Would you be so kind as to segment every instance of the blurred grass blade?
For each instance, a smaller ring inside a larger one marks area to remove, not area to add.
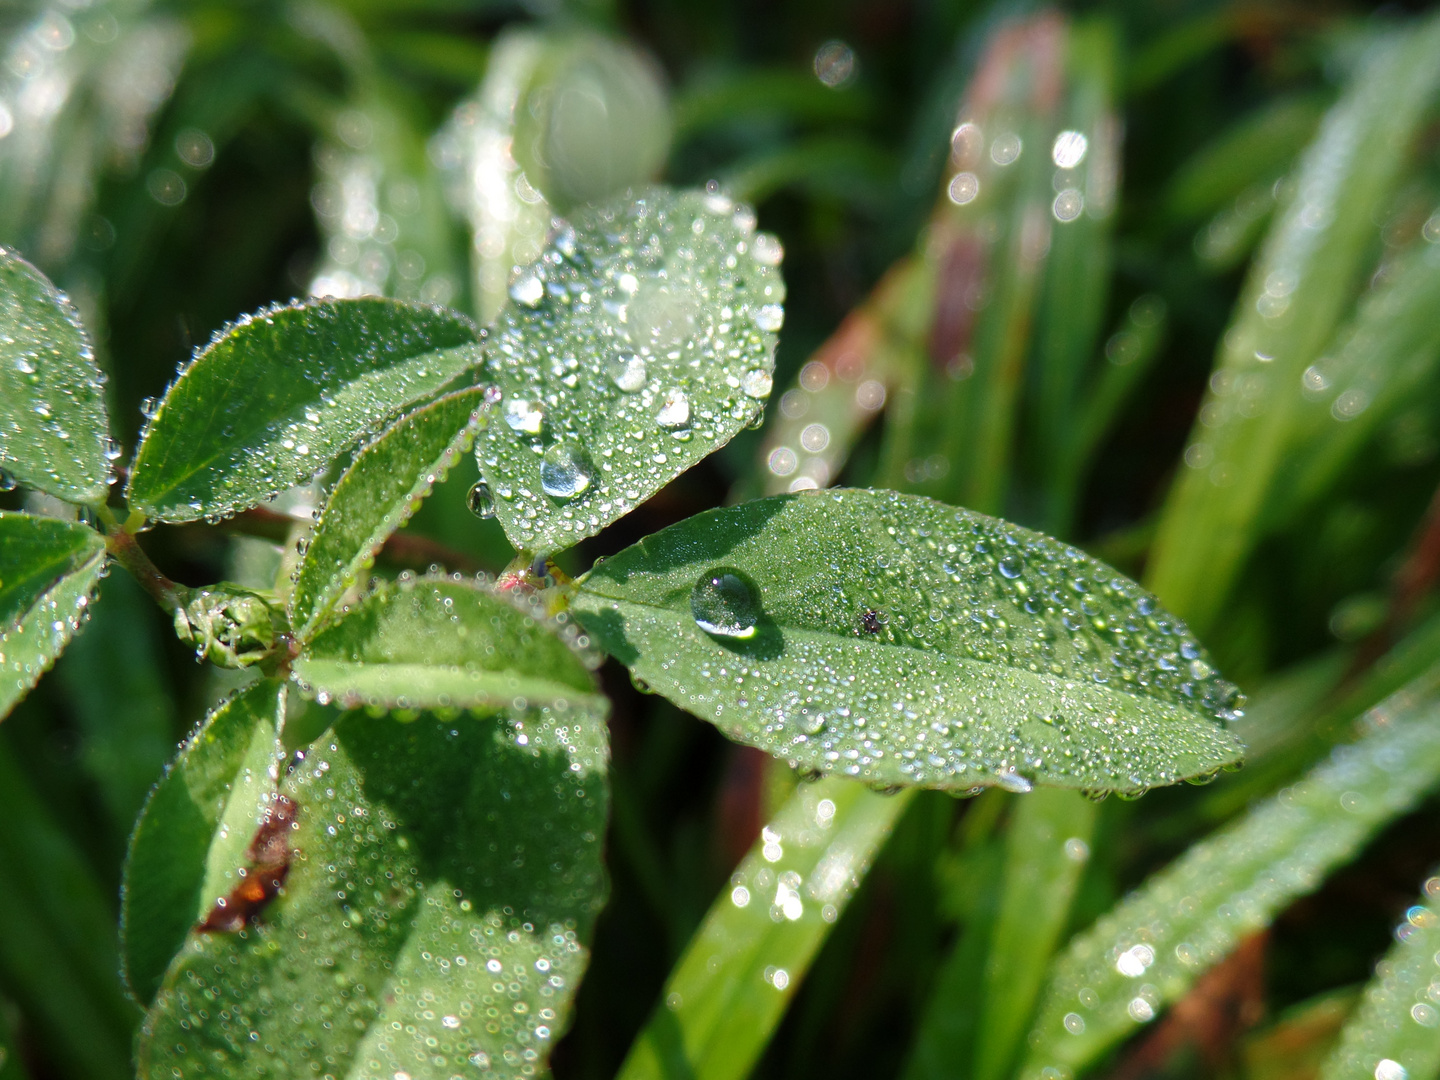
[[[913,790],[890,796],[878,795],[851,781],[828,778],[799,786],[770,823],[714,904],[666,983],[661,1002],[631,1048],[617,1080],[745,1080],[760,1057],[819,948],[913,795]]]
[[[485,373],[501,390],[500,421],[489,425],[477,439],[476,456],[502,526],[516,549],[547,553],[568,548],[619,518],[758,419],[772,388],[776,334],[783,322],[785,286],[778,269],[784,251],[774,237],[754,231],[754,212],[718,193],[651,188],[583,211],[551,237],[544,255],[517,278],[485,349]]]
[[[30,1080],[30,1076],[21,1059],[11,1025],[4,1008],[0,1008],[0,1080]]]
[[[1436,979],[1440,979],[1440,876],[1427,879],[1422,894],[1395,932],[1396,941],[1376,967],[1375,975],[1363,993],[1360,1005],[1340,1033],[1339,1043],[1319,1071],[1319,1080],[1435,1080],[1440,1071],[1440,1005]]]
[[[1276,486],[1264,520],[1272,528],[1286,523],[1294,514],[1331,490],[1338,475],[1393,416],[1427,390],[1440,363],[1440,321],[1435,318],[1440,299],[1440,221],[1438,214],[1422,227],[1432,232],[1415,238],[1408,248],[1386,258],[1370,291],[1361,300],[1355,316],[1332,349],[1305,370],[1287,454],[1279,466]]]
[[[350,300],[320,300],[262,310],[223,329],[181,372],[146,425],[131,470],[127,498],[131,506],[158,520],[182,522],[229,515],[254,505],[310,477],[384,418],[437,390],[480,360],[474,325],[459,314],[435,307],[374,298]]]
[[[1043,788],[1018,797],[1007,835],[1000,904],[990,940],[978,1021],[974,1076],[977,1080],[1002,1080],[1013,1073],[1053,951],[1067,925],[1072,897],[1088,857],[1097,805],[1076,792]]]
[[[46,809],[7,743],[0,742],[0,864],[8,868],[4,888],[0,890],[0,988],[18,1003],[47,1059],[66,1080],[126,1080],[133,1076],[130,1063],[131,1035],[139,1014],[121,987],[112,911],[106,889],[95,879],[85,860]]]
[[[929,265],[922,260],[910,257],[895,262],[864,303],[852,312],[798,373],[795,385],[780,396],[763,442],[758,470],[764,495],[828,486],[841,472],[859,440],[884,407],[903,374],[924,365],[924,335],[930,319],[930,301],[933,288]]]
[[[1027,792],[1032,784],[1130,793],[1216,771],[1241,759],[1241,747],[1222,727],[1238,702],[1238,691],[1216,673],[1191,635],[1135,585],[1086,555],[1038,533],[919,497],[857,488],[783,495],[703,513],[659,532],[607,560],[579,581],[571,610],[598,642],[667,699],[718,726],[730,738],[817,771],[835,771],[881,785],[916,785],[954,790],[996,785]]]
[[[764,202],[782,190],[793,189],[812,197],[828,197],[845,204],[875,210],[883,207],[891,191],[896,170],[894,159],[871,139],[852,135],[822,135],[772,148],[740,159],[723,174],[722,188],[737,198],[756,203]]]
[[[309,637],[347,590],[351,589],[389,536],[405,523],[421,501],[468,449],[480,421],[485,391],[476,387],[449,394],[402,417],[357,454],[329,494],[302,555],[289,601],[289,616],[294,633],[301,642]]]
[[[1265,505],[1293,431],[1302,377],[1325,349],[1363,279],[1378,235],[1374,222],[1398,183],[1440,77],[1440,16],[1432,16],[1412,31],[1382,38],[1340,102],[1327,114],[1317,138],[1301,160],[1290,198],[1248,278],[1231,327],[1225,336],[1212,387],[1161,520],[1147,574],[1150,587],[1203,636],[1211,630],[1259,533]]]
[[[564,708],[568,701],[604,714],[604,699],[595,696],[595,680],[577,654],[548,627],[503,598],[475,585],[445,578],[427,578],[383,585],[352,607],[310,641],[292,667],[297,681],[323,703],[335,700],[347,707],[383,705],[404,708],[457,708],[502,707],[517,699]]]
[[[1118,47],[1114,28],[1106,21],[1094,20],[1074,23],[1066,37],[1065,88],[1051,144],[1035,148],[1049,156],[1054,168],[1049,187],[1056,193],[1048,212],[1055,220],[1035,315],[1034,345],[1029,362],[1033,370],[1033,430],[1027,446],[1046,493],[1045,529],[1055,535],[1068,535],[1082,475],[1075,451],[1079,399],[1094,356],[1108,297],[1111,275],[1110,240],[1119,166],[1121,126],[1114,109]]]
[[[236,871],[245,865],[245,850],[262,823],[273,798],[282,752],[278,738],[284,710],[284,685],[266,680],[230,698],[213,711],[185,744],[148,800],[131,836],[122,889],[122,951],[126,980],[139,1002],[151,1002],[173,957],[181,950],[187,934],[236,883]]]
[[[1020,1076],[1025,1080],[1051,1076],[1050,1068],[1079,1072],[1185,992],[1203,972],[1223,959],[1242,937],[1264,927],[1293,900],[1316,889],[1329,871],[1350,859],[1377,830],[1411,808],[1440,782],[1440,708],[1434,695],[1438,674],[1433,670],[1409,690],[1400,692],[1367,714],[1359,741],[1342,747],[1301,780],[1254,807],[1240,819],[1189,850],[1071,942],[1053,966]]]
[[[172,1080],[175,1075],[385,1076],[530,1075],[545,1071],[551,1048],[569,1024],[571,1002],[588,960],[588,942],[606,889],[600,850],[605,829],[608,745],[602,717],[579,710],[513,709],[490,716],[346,714],[304,751],[303,760],[282,779],[278,810],[256,834],[251,872],[282,882],[233,929],[194,929],[174,962],[146,1019],[136,1056],[143,1080]]]
[[[61,658],[55,674],[69,701],[82,736],[80,764],[97,784],[117,839],[128,835],[148,794],[174,750],[177,729],[174,703],[169,691],[161,643],[156,632],[156,612],[153,603],[128,574],[108,574],[100,584],[87,625]]]
[[[4,476],[72,502],[103,503],[111,478],[109,442],[102,375],[96,363],[90,339],[72,303],[38,270],[12,251],[0,247],[0,471],[0,484]]]
[[[46,672],[81,625],[95,588],[105,569],[105,544],[98,532],[80,524],[22,513],[0,511],[0,718],[4,718]]]

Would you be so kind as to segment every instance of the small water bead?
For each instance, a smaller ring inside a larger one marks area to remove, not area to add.
[[[467,505],[471,512],[481,519],[490,519],[495,517],[496,512],[494,500],[488,485],[482,480],[477,482],[472,486],[467,495]]]
[[[543,455],[540,470],[541,485],[544,492],[552,498],[567,500],[578,496],[589,488],[593,478],[593,470],[587,456],[581,448],[568,443],[558,442],[550,446]]]
[[[632,353],[621,353],[607,367],[607,374],[616,387],[626,394],[637,393],[645,387],[648,377],[647,367],[644,360]]]
[[[777,332],[782,328],[784,320],[784,311],[783,306],[776,304],[765,304],[758,308],[753,315],[753,320],[760,329],[769,332]]]
[[[676,430],[687,426],[690,421],[691,409],[689,399],[683,391],[673,388],[662,397],[661,406],[655,417],[657,425],[668,430]]]
[[[696,624],[707,633],[735,639],[748,639],[755,635],[761,609],[758,596],[753,586],[736,572],[716,569],[701,577],[692,590],[690,601],[691,611]]]
[[[521,398],[511,398],[504,403],[502,413],[507,424],[513,430],[527,434],[540,434],[544,423],[545,413],[543,405],[537,401]]]

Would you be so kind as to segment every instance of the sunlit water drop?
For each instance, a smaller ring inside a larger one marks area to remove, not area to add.
[[[690,603],[692,614],[697,625],[708,633],[728,638],[747,639],[755,635],[760,612],[760,601],[753,586],[735,572],[721,570],[708,573],[697,582],[692,591]]]
[[[540,468],[541,485],[545,493],[553,498],[564,500],[574,498],[588,489],[593,477],[593,471],[587,456],[581,448],[568,443],[555,443],[545,451]]]

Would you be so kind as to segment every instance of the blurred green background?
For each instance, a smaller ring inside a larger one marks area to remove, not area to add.
[[[720,188],[754,205],[761,227],[781,239],[788,299],[767,428],[743,436],[563,561],[573,571],[699,509],[809,481],[903,486],[1053,532],[1138,577],[1150,572],[1161,512],[1208,391],[1224,396],[1211,371],[1259,244],[1292,192],[1297,161],[1379,37],[1428,25],[1423,4],[1118,1],[1065,7],[924,0],[488,4],[455,0],[10,2],[0,7],[0,235],[68,291],[95,332],[118,438],[131,449],[145,409],[197,346],[238,314],[309,292],[380,292],[452,305],[485,322],[502,302],[511,264],[535,257],[552,214],[647,178]],[[1328,407],[1335,422],[1365,412],[1345,444],[1298,419],[1239,520],[1213,524],[1236,549],[1228,565],[1172,553],[1165,600],[1199,629],[1225,672],[1272,708],[1254,768],[1209,788],[1154,792],[1141,803],[1104,803],[1068,925],[1081,928],[1187,844],[1305,766],[1328,744],[1308,720],[1349,689],[1424,613],[1439,564],[1425,514],[1440,475],[1440,396],[1431,268],[1377,325],[1402,338]],[[0,1077],[125,1077],[138,1013],[116,978],[115,899],[129,827],[177,742],[229,684],[197,664],[130,580],[112,573],[88,628],[0,732],[0,1024],[16,1046]],[[553,1057],[561,1080],[613,1076],[709,904],[794,781],[788,771],[636,688],[611,664],[614,806],[608,847],[612,889],[572,1029]],[[860,1078],[926,1072],[912,1055],[940,965],[996,886],[1005,795],[966,803],[922,792],[836,928],[756,1069],[761,1076]],[[1289,910],[1187,1021],[1124,1045],[1101,1068],[1112,1075],[1297,1077],[1312,1073],[1440,846],[1434,801],[1391,826],[1357,861]],[[1440,98],[1421,87],[1406,140],[1365,206],[1340,284],[1306,317],[1335,327],[1440,239]],[[177,581],[270,581],[290,522],[279,514],[149,533],[150,554]],[[511,556],[497,527],[467,511],[468,462],[430,498],[382,566],[500,570]],[[1033,148],[1009,174],[993,144],[980,178],[987,216],[964,218],[964,111],[986,106]],[[1060,131],[1088,132],[1085,187],[1059,185]],[[1328,373],[1330,337],[1314,346],[1317,393],[1343,385]],[[1394,95],[1429,77],[1403,70]]]

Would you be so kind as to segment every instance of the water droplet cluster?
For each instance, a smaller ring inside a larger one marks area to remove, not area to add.
[[[517,272],[510,286],[511,301],[485,347],[485,373],[501,391],[503,424],[492,425],[477,443],[476,456],[500,520],[515,545],[540,551],[569,546],[615,520],[759,416],[773,378],[774,335],[783,319],[784,285],[776,268],[782,253],[775,239],[754,232],[754,213],[718,193],[651,191],[583,213],[573,224],[558,223],[541,257]]]
[[[1410,701],[1403,692],[1370,712],[1365,723],[1368,732],[1359,742],[1338,748],[1307,776],[1253,808],[1233,824],[1189,850],[1072,942],[1058,961],[1029,1039],[1030,1055],[1021,1073],[1022,1080],[1056,1080],[1159,1014],[1164,1005],[1179,998],[1205,970],[1226,957],[1242,939],[1265,926],[1290,903],[1318,887],[1330,870],[1349,861],[1380,826],[1412,808],[1440,777],[1440,734],[1434,703]],[[1440,975],[1433,965],[1434,945],[1416,950],[1416,960],[1431,964],[1424,986]],[[1430,1000],[1416,996],[1404,1001],[1404,1009]],[[1402,1020],[1433,1041],[1411,1016]]]
[[[1242,704],[1237,689],[1218,675],[1191,632],[1137,585],[1073,548],[1025,529],[919,497],[840,489],[773,499],[708,513],[653,536],[593,571],[573,605],[580,617],[608,610],[623,615],[626,643],[642,654],[634,669],[648,684],[740,739],[812,770],[840,773],[883,785],[912,784],[958,789],[995,784],[1025,791],[1034,782],[1135,794],[1238,761],[1238,743],[1222,728]],[[604,641],[606,622],[591,618],[585,623]],[[743,625],[754,641],[736,640]]]

